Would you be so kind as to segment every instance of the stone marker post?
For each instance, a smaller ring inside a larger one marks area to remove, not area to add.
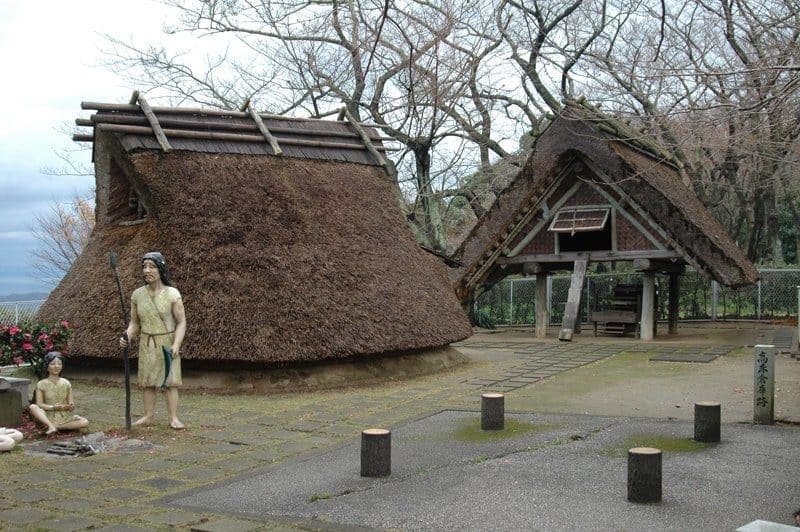
[[[484,393],[481,397],[481,430],[504,430],[504,395],[499,393]]]
[[[362,430],[361,447],[361,477],[380,477],[389,476],[391,472],[391,432],[386,429],[375,428]]]
[[[21,418],[24,408],[22,394],[20,391],[13,389],[11,383],[5,379],[0,378],[0,427],[18,427],[21,423]]]
[[[774,345],[756,345],[754,351],[754,423],[771,425],[774,421],[774,398],[775,376],[775,354],[776,350]]]
[[[700,442],[715,443],[720,441],[721,408],[720,402],[710,401],[701,401],[695,403],[694,416],[694,440]]]
[[[628,449],[628,501],[638,503],[652,503],[662,501],[662,453],[660,449],[645,447]]]

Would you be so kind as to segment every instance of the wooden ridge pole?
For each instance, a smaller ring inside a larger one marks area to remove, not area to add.
[[[281,156],[283,152],[274,136],[270,132],[259,115],[250,105],[249,100],[247,109],[249,114],[252,118],[259,130],[268,142],[276,156]]]
[[[143,96],[138,95],[138,90],[134,93],[137,97],[140,108],[147,118],[153,132],[159,144],[164,152],[171,152],[173,148],[169,143],[165,134],[161,127],[155,114],[152,109]]]
[[[163,128],[194,129],[206,131],[211,127],[215,130],[230,131],[242,131],[251,132],[260,131],[254,123],[247,123],[216,121],[211,124],[207,121],[161,116],[158,121]],[[76,125],[83,127],[93,127],[98,124],[145,125],[150,124],[144,116],[129,114],[93,114],[89,119],[79,118],[75,120]],[[349,131],[336,132],[308,129],[302,129],[302,136],[319,136],[360,139],[359,135],[355,132]],[[277,127],[271,126],[269,130],[271,134],[297,134],[299,130],[288,127]],[[373,141],[395,140],[391,137],[380,136],[369,138]]]
[[[165,129],[165,134],[175,138],[180,138],[227,141],[263,143],[264,137],[260,135],[252,135],[216,132],[212,131],[197,131],[174,129]],[[276,138],[278,142],[284,145],[289,145],[322,148],[336,148],[343,149],[364,150],[364,144],[358,144],[327,142],[296,139]],[[111,124],[97,124],[96,128],[104,131],[144,135],[152,135],[152,127]],[[375,150],[388,151],[395,150],[397,148],[379,147]]]
[[[379,153],[366,132],[347,108],[343,106],[342,110],[349,123],[356,131],[359,134],[364,145],[367,150],[385,170],[390,176],[395,177],[394,169],[389,164],[382,154]]]
[[[160,107],[156,106],[151,108],[153,112],[161,114],[167,114],[188,115],[197,114],[211,116],[223,116],[239,118],[249,118],[248,113],[241,111],[222,110],[214,109],[171,107]],[[81,109],[88,110],[126,112],[138,113],[140,109],[138,105],[105,103],[100,102],[85,101],[81,103]],[[262,119],[269,119],[291,121],[314,122],[320,121],[319,118],[292,117],[263,113],[258,113]],[[380,129],[390,127],[390,126],[378,124],[361,122],[359,124],[365,127],[371,127]]]

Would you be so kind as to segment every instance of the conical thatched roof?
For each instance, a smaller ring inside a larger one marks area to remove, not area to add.
[[[183,356],[188,359],[274,363],[309,361],[409,351],[441,346],[467,337],[472,331],[447,279],[446,267],[435,257],[420,249],[403,219],[392,179],[365,151],[356,156],[372,163],[348,162],[351,154],[332,161],[316,152],[317,159],[292,152],[283,156],[244,154],[229,142],[203,141],[204,150],[179,149],[167,152],[146,143],[137,133],[95,131],[95,160],[98,170],[98,225],[88,246],[39,312],[42,319],[68,318],[75,326],[71,347],[73,355],[102,358],[119,356],[116,339],[123,327],[119,297],[106,254],[112,249],[120,258],[120,271],[127,303],[133,289],[141,284],[141,255],[149,250],[161,251],[167,259],[175,286],[182,292],[189,326]],[[139,220],[120,219],[113,200],[121,184],[129,184],[146,208],[147,216]],[[197,116],[193,120],[222,121],[226,118]],[[101,181],[104,167],[109,167],[109,183]]]
[[[530,212],[547,213],[545,196],[548,190],[566,178],[584,180],[608,191],[643,224],[655,230],[665,250],[674,253],[674,258],[693,266],[701,273],[727,286],[740,287],[757,282],[758,272],[716,219],[685,184],[680,167],[670,156],[644,135],[624,123],[578,102],[568,102],[564,110],[538,139],[527,162],[456,250],[451,257],[465,265],[452,273],[457,292],[463,298],[468,297],[468,288],[510,272],[513,264],[503,255],[519,241],[536,221],[530,219]]]

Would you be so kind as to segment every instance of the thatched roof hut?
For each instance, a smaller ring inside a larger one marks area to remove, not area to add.
[[[447,279],[446,266],[418,246],[404,220],[397,200],[398,188],[386,173],[382,142],[375,131],[349,122],[293,119],[243,113],[148,107],[140,98],[139,105],[84,104],[99,111],[91,117],[93,136],[78,136],[76,140],[93,140],[97,184],[96,227],[90,243],[38,313],[41,319],[66,318],[75,324],[71,347],[73,355],[100,359],[120,356],[115,339],[123,327],[120,303],[108,258],[111,249],[120,257],[120,273],[126,298],[141,282],[141,255],[156,249],[166,256],[175,284],[182,292],[189,324],[183,357],[195,361],[239,361],[267,365],[415,351],[445,345],[471,335],[471,329]]]
[[[556,270],[584,270],[589,262],[632,262],[635,268],[649,274],[660,272],[670,274],[670,323],[677,319],[677,277],[687,265],[726,286],[739,287],[754,283],[759,278],[755,268],[686,184],[679,164],[653,141],[624,123],[579,102],[567,102],[564,110],[538,139],[528,160],[456,250],[452,258],[464,265],[451,273],[461,300],[470,301],[477,289],[488,286],[508,275],[521,273],[543,275]],[[572,281],[579,295],[583,280],[582,273]]]

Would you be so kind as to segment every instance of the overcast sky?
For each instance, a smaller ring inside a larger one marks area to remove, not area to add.
[[[93,177],[49,176],[44,169],[64,167],[56,152],[78,147],[62,129],[79,117],[88,117],[89,113],[80,109],[80,101],[127,102],[134,88],[122,78],[98,66],[103,58],[101,51],[106,46],[102,34],[108,33],[123,38],[135,37],[138,42],[158,39],[164,19],[164,8],[149,0],[0,0],[0,61],[4,79],[0,86],[0,99],[3,103],[0,125],[0,295],[50,290],[50,286],[36,278],[30,253],[36,244],[31,235],[34,217],[45,212],[54,201],[67,199],[90,190],[94,181]],[[78,160],[89,164],[90,152],[78,153]]]

